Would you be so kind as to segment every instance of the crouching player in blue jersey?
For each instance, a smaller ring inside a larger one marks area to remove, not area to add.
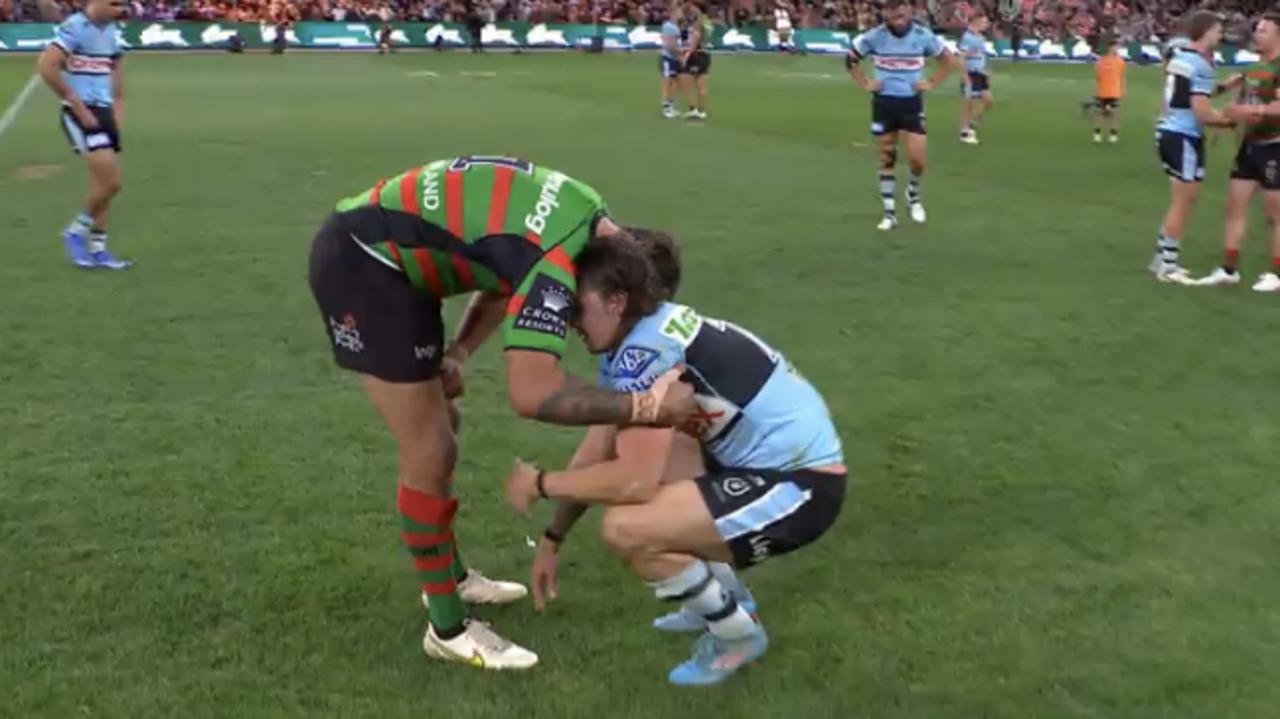
[[[951,54],[930,29],[913,21],[914,8],[909,0],[887,0],[884,6],[884,23],[856,37],[846,59],[846,67],[856,83],[873,95],[871,133],[876,137],[880,153],[879,182],[884,215],[877,229],[888,231],[897,226],[895,201],[896,189],[895,171],[899,133],[903,133],[910,171],[906,195],[912,219],[919,224],[927,221],[921,193],[921,179],[924,174],[927,148],[923,94],[942,82],[950,71]],[[864,57],[872,57],[875,67],[875,80],[868,79],[858,64]],[[921,80],[927,57],[938,57],[937,69],[929,80]]]
[[[768,642],[764,629],[743,603],[747,596],[728,565],[744,568],[809,544],[828,530],[840,512],[846,484],[840,441],[821,395],[776,351],[749,332],[730,323],[703,317],[692,308],[665,301],[672,288],[656,287],[651,279],[628,272],[606,250],[588,249],[576,259],[579,284],[574,325],[590,351],[602,354],[600,382],[606,387],[645,387],[670,368],[684,366],[701,410],[686,431],[696,436],[706,467],[696,445],[676,430],[592,427],[567,471],[546,473],[519,461],[506,481],[506,496],[515,509],[525,513],[538,498],[556,499],[561,506],[539,549],[534,574],[535,601],[547,584],[554,596],[555,552],[585,504],[607,505],[601,527],[604,540],[661,599],[681,603],[681,612],[661,619],[662,628],[707,629],[695,642],[692,657],[669,672],[670,682],[683,685],[714,684],[765,653]]]
[[[1156,252],[1148,268],[1160,282],[1176,284],[1194,284],[1190,274],[1180,265],[1180,242],[1185,224],[1198,195],[1205,170],[1204,153],[1204,127],[1232,127],[1232,121],[1210,105],[1209,98],[1216,90],[1215,71],[1210,59],[1222,36],[1222,24],[1215,13],[1201,10],[1192,14],[1185,23],[1188,42],[1172,51],[1166,64],[1163,112],[1157,124],[1157,149],[1165,174],[1169,177],[1170,199],[1156,242]]]
[[[960,139],[962,143],[974,145],[979,144],[976,127],[983,114],[991,107],[992,99],[987,71],[986,42],[984,34],[990,26],[990,21],[983,10],[978,8],[971,13],[967,28],[958,45],[964,59],[965,71],[962,81],[963,103],[961,111]]]
[[[61,101],[61,125],[74,151],[84,157],[89,177],[89,186],[84,206],[62,234],[65,250],[72,263],[82,268],[126,269],[131,262],[115,258],[108,252],[106,224],[108,207],[121,186],[121,174],[116,155],[121,151],[120,134],[122,110],[121,42],[115,21],[123,14],[124,0],[89,0],[83,12],[70,16],[57,28],[55,40],[41,53],[37,71]]]

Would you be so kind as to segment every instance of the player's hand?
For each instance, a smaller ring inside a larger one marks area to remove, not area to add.
[[[913,88],[918,92],[928,92],[932,90],[934,86],[932,80],[921,80],[914,83]]]
[[[96,117],[83,102],[76,102],[70,107],[76,118],[79,125],[85,130],[95,130],[99,128],[99,123]]]
[[[509,504],[517,513],[528,516],[532,506],[538,499],[538,494],[536,482],[538,474],[537,468],[517,458],[504,483],[504,494]]]
[[[654,423],[659,426],[682,427],[694,416],[698,409],[692,386],[679,380],[684,368],[679,367],[669,370],[657,379],[649,391],[653,392],[659,408]]]
[[[540,612],[544,611],[546,600],[555,600],[558,596],[557,578],[559,546],[544,536],[539,542],[535,554],[531,570],[530,581],[533,603],[535,611]]]
[[[469,356],[466,349],[459,345],[453,345],[447,349],[442,360],[440,375],[446,399],[454,399],[464,394],[463,365]]]

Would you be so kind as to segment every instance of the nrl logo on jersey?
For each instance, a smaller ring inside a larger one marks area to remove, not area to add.
[[[615,379],[633,380],[639,379],[659,356],[657,351],[645,347],[633,346],[626,346],[618,354],[614,360],[612,373]]]

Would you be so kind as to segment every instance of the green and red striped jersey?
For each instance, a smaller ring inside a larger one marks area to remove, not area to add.
[[[1280,83],[1280,59],[1269,61],[1262,61],[1249,67],[1244,74],[1245,78],[1242,93],[1246,104],[1268,104],[1277,98],[1277,89]],[[1258,124],[1246,126],[1245,142],[1275,142],[1280,139],[1280,120],[1267,116]]]
[[[412,285],[442,299],[478,289],[512,295],[503,327],[504,346],[509,349],[532,349],[560,354],[563,349],[572,299],[576,289],[574,260],[588,242],[597,220],[606,214],[606,206],[596,190],[560,172],[512,158],[472,156],[440,160],[413,168],[337,203],[339,213],[377,206],[387,215],[408,215],[416,219],[412,232],[386,230],[387,237],[355,237],[365,250],[384,263],[403,273]]]

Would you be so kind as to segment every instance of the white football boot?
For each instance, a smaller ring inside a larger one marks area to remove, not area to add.
[[[429,657],[485,669],[498,670],[512,670],[529,669],[537,664],[539,658],[536,654],[501,637],[485,623],[470,618],[465,621],[465,628],[462,633],[449,639],[442,639],[437,636],[433,627],[429,626],[423,640],[424,651]]]
[[[911,219],[918,224],[924,224],[927,220],[927,215],[924,206],[920,201],[915,203],[911,203],[909,208]]]
[[[897,227],[898,222],[895,215],[885,214],[877,226],[877,229],[881,231],[890,231]]]
[[[1252,286],[1252,290],[1258,292],[1280,292],[1280,276],[1273,272],[1269,272],[1261,275],[1256,283]]]
[[[527,587],[519,583],[491,579],[473,569],[468,569],[466,577],[457,583],[457,589],[460,597],[464,603],[474,605],[492,605],[509,603],[524,598],[528,593]],[[424,592],[421,597],[424,607],[429,605],[428,595]]]
[[[1241,280],[1241,275],[1237,272],[1230,272],[1219,266],[1209,275],[1196,280],[1196,285],[1201,286],[1231,286],[1239,284]]]

